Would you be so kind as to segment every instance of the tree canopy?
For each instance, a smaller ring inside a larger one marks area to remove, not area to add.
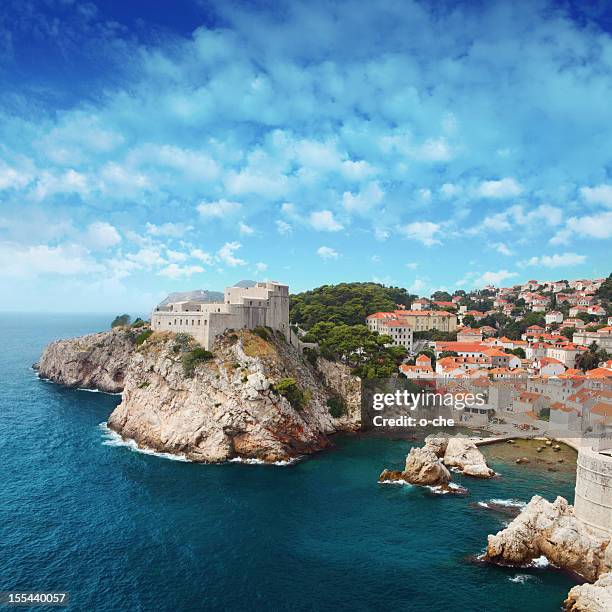
[[[371,378],[389,376],[397,372],[397,367],[406,354],[404,347],[392,346],[387,346],[391,341],[390,337],[371,332],[365,325],[354,325],[338,324],[331,322],[318,322],[308,332],[308,339],[318,342],[321,356],[331,360],[340,361],[350,366],[355,374],[363,378]]]
[[[408,307],[415,296],[410,295],[406,289],[397,287],[386,287],[380,284],[368,282],[360,282],[321,286],[312,290],[290,296],[290,321],[308,330],[316,324],[323,321],[341,324],[352,325],[362,324],[367,316],[379,311],[392,311],[396,309],[398,304]]]

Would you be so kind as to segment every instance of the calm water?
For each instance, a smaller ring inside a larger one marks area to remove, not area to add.
[[[30,367],[48,340],[96,331],[107,326],[111,317],[43,315],[34,320],[3,314],[0,325],[0,372],[3,393],[0,402],[0,470],[3,489],[0,498],[0,591],[16,589],[70,590],[72,610],[361,610],[557,610],[573,582],[555,570],[520,570],[474,565],[466,559],[483,551],[487,534],[499,530],[508,518],[471,505],[494,498],[528,500],[532,494],[572,496],[573,474],[543,472],[504,462],[493,465],[504,477],[494,481],[467,481],[469,497],[435,496],[419,488],[377,485],[376,480],[381,468],[399,466],[407,451],[406,443],[367,439],[340,439],[336,449],[288,468],[240,465],[203,466],[164,459],[105,444],[100,426],[118,401],[119,397],[64,388],[38,380]]]

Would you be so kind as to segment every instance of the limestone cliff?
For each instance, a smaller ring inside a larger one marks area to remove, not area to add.
[[[49,344],[45,349],[39,362],[34,366],[38,371],[40,377],[71,387],[94,389],[112,393],[123,391],[124,380],[130,360],[134,350],[137,331],[122,328],[114,330],[67,340],[58,340]]]
[[[486,556],[487,560],[503,564],[524,565],[543,555],[553,564],[573,572],[592,582],[604,573],[612,571],[612,548],[609,540],[594,533],[575,516],[571,505],[563,498],[558,496],[552,504],[536,494],[519,515],[506,528],[494,535],[489,535]]]
[[[133,439],[138,445],[160,451],[183,455],[194,461],[217,462],[235,458],[256,459],[268,462],[282,461],[329,446],[328,434],[357,428],[358,414],[349,411],[337,418],[332,417],[327,403],[331,392],[320,373],[308,363],[283,339],[270,332],[267,339],[245,330],[227,333],[218,340],[210,356],[185,334],[156,332],[137,347],[133,330],[116,330],[75,339],[53,342],[44,352],[39,365],[40,375],[70,386],[96,388],[106,391],[123,391],[121,403],[109,417],[108,426],[126,438]],[[200,350],[199,356],[186,367],[187,361]]]
[[[319,356],[316,362],[316,367],[325,385],[329,391],[338,395],[342,398],[345,405],[346,410],[344,415],[338,419],[338,423],[341,423],[345,429],[354,429],[358,428],[361,422],[361,379],[351,374],[350,369],[347,365],[341,363],[329,361]]]

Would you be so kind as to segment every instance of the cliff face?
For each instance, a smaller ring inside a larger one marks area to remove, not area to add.
[[[357,429],[361,423],[361,379],[351,374],[349,367],[341,363],[329,361],[323,358],[319,357],[316,362],[316,367],[318,372],[327,388],[334,393],[339,395],[344,401],[346,408],[345,414],[336,421],[341,424],[346,429]]]
[[[134,354],[128,367],[122,402],[109,417],[108,426],[125,437],[135,440],[139,445],[170,453],[181,454],[194,461],[218,462],[234,458],[257,459],[268,462],[281,461],[328,446],[327,435],[344,427],[332,417],[326,404],[328,393],[313,371],[289,345],[271,335],[268,342],[245,330],[236,334],[228,333],[215,344],[214,358],[198,365],[191,376],[185,375],[183,363],[186,352],[176,349],[176,335],[156,332]],[[291,377],[297,381],[303,395],[300,401],[289,400],[274,390],[274,384]]]
[[[135,333],[129,330],[118,329],[73,339],[54,341],[46,347],[38,364],[34,366],[38,371],[40,377],[71,387],[94,389],[113,393],[122,392],[129,362],[134,351]]]
[[[321,363],[322,371],[313,367],[282,339],[270,333],[267,341],[247,330],[224,334],[215,345],[212,358],[197,361],[193,368],[186,370],[184,362],[198,346],[185,334],[156,332],[139,346],[135,343],[135,330],[119,329],[74,339],[53,342],[45,350],[37,366],[40,376],[71,387],[94,388],[109,392],[122,392],[122,402],[109,417],[107,426],[144,447],[185,456],[194,461],[218,462],[234,458],[256,459],[268,462],[283,461],[327,447],[329,434],[358,428],[360,416],[360,382],[342,365],[327,362]],[[337,418],[332,417],[326,401],[333,395],[340,395],[346,405],[345,413]],[[284,392],[275,390],[275,383],[294,379],[298,387]]]

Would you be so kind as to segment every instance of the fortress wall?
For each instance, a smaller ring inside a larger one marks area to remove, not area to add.
[[[589,448],[581,448],[578,454],[574,508],[576,516],[586,524],[600,531],[612,536],[612,457],[603,455]]]

